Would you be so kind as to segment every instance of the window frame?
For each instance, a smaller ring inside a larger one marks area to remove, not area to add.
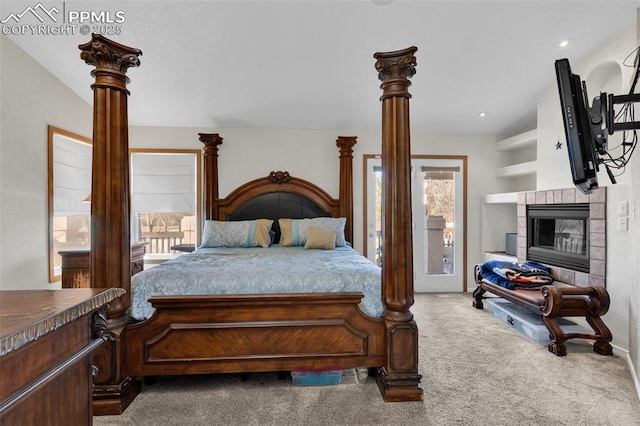
[[[52,125],[47,125],[48,139],[48,241],[48,267],[49,283],[59,282],[62,278],[62,271],[57,275],[55,266],[56,260],[60,255],[55,251],[54,221],[55,216],[54,189],[55,180],[54,171],[54,141],[56,134],[78,142],[89,145],[93,148],[92,139],[83,136],[72,132]]]
[[[202,178],[201,165],[202,161],[201,150],[197,149],[185,149],[163,148],[129,148],[129,158],[132,169],[133,167],[133,154],[190,154],[194,155],[196,162],[195,166],[196,182],[195,195],[196,193],[196,230],[196,234],[195,238],[196,242],[196,247],[200,245],[203,225],[202,196]],[[130,215],[130,220],[132,224],[135,219],[134,216],[135,212],[131,208]],[[131,176],[133,176],[133,168],[130,172]],[[131,181],[131,185],[133,188],[133,184]],[[132,231],[132,238],[134,231]]]

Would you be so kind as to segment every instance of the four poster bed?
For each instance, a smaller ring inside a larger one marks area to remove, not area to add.
[[[302,246],[284,247],[269,244],[265,247],[241,247],[228,241],[225,248],[215,244],[135,275],[132,279],[131,307],[136,308],[141,322],[129,325],[125,344],[127,373],[134,376],[201,373],[335,369],[351,367],[381,367],[384,359],[384,324],[380,317],[382,309],[375,306],[380,300],[380,270],[343,243],[331,250],[306,249]],[[343,184],[340,199],[334,199],[313,183],[291,176],[286,172],[272,172],[266,177],[253,180],[241,186],[222,199],[204,199],[205,211],[215,214],[204,219],[221,228],[225,221],[240,221],[242,225],[255,220],[274,220],[272,227],[280,234],[278,219],[306,219],[298,222],[312,221],[341,227],[340,213],[347,212],[346,222],[351,222],[351,214],[346,207],[351,204],[351,189]],[[205,144],[205,175],[213,179],[204,182],[206,194],[210,185],[217,186],[217,175],[209,173],[211,166],[217,170],[217,146],[223,139],[217,134],[201,134],[200,138]],[[351,181],[352,146],[356,143],[356,137],[339,137],[337,143],[341,151],[341,183]],[[358,289],[367,282],[375,285],[361,291],[343,292],[343,281],[325,292],[319,284],[333,284],[341,277],[349,278],[347,287]],[[159,282],[178,280],[178,290],[160,288]],[[147,296],[159,291],[170,295],[149,297],[154,312],[144,304]],[[373,300],[368,305],[362,302],[365,290]],[[210,290],[208,284],[216,284],[216,277],[220,280],[220,286]],[[340,237],[351,242],[351,231]],[[241,229],[239,241],[245,241],[245,229]],[[296,292],[284,292],[280,289],[299,288]],[[266,287],[270,293],[260,294],[262,287]],[[284,240],[278,234],[274,241]]]
[[[96,352],[93,361],[99,368],[94,387],[94,414],[120,414],[140,390],[140,376],[266,371],[310,370],[367,367],[376,372],[376,381],[385,401],[422,400],[418,367],[417,328],[410,309],[413,302],[413,272],[411,262],[411,221],[408,78],[414,73],[416,47],[374,55],[382,86],[382,154],[385,179],[383,186],[385,263],[381,271],[345,244],[353,239],[353,199],[352,158],[356,137],[338,137],[337,145],[340,149],[340,188],[337,200],[315,184],[279,171],[243,184],[223,199],[218,196],[218,148],[223,139],[217,134],[199,134],[204,146],[204,171],[203,186],[204,218],[216,227],[231,221],[257,224],[257,220],[272,219],[275,233],[312,241],[312,232],[336,226],[331,237],[335,250],[305,250],[316,254],[315,265],[287,289],[263,293],[227,290],[227,294],[187,293],[194,284],[184,276],[176,280],[185,291],[170,290],[168,294],[137,297],[136,288],[144,280],[153,287],[160,279],[153,271],[170,271],[173,265],[161,265],[133,276],[134,288],[129,267],[129,172],[127,124],[127,68],[138,65],[141,52],[94,34],[91,41],[80,46],[82,59],[95,67],[93,141],[91,287],[123,287],[127,294],[108,310],[111,341]],[[260,281],[273,273],[269,247],[244,250],[240,261],[259,265],[244,280]],[[229,253],[220,253],[213,243],[215,254],[196,252],[180,258],[196,260],[186,268],[197,269],[196,264],[217,259],[213,269],[203,275],[236,275],[224,269]],[[308,288],[309,276],[330,275],[336,268],[343,272],[333,273],[347,278],[347,284],[327,290]],[[147,303],[148,298],[147,314],[135,314],[132,310]],[[349,268],[357,265],[366,271],[368,279]],[[293,247],[294,256],[306,256],[302,247]],[[359,285],[372,278],[376,283],[373,288]],[[321,264],[339,259],[319,274]],[[290,267],[276,267],[283,276]]]

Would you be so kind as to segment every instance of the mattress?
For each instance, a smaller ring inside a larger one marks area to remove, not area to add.
[[[149,318],[154,310],[148,300],[151,296],[164,295],[264,294],[291,293],[358,292],[365,294],[359,307],[370,317],[381,317],[383,310],[381,295],[381,269],[349,246],[339,247],[333,250],[307,250],[302,247],[287,247],[273,246],[268,248],[204,248],[177,257],[133,276],[131,286],[131,305],[128,314],[139,321]]]

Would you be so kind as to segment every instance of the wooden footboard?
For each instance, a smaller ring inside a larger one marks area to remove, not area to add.
[[[475,272],[475,278],[478,286],[473,293],[473,306],[478,309],[483,309],[483,301],[485,292],[489,292],[516,304],[542,316],[543,321],[550,333],[551,341],[548,346],[548,350],[558,356],[566,356],[566,348],[564,341],[575,338],[595,340],[593,351],[602,355],[612,355],[611,340],[612,336],[610,331],[601,318],[608,310],[610,302],[608,293],[604,287],[578,287],[567,285],[553,285],[545,286],[539,289],[519,289],[511,290],[492,283],[483,278],[477,266]],[[593,330],[594,334],[565,333],[557,322],[557,317],[583,317]]]
[[[156,311],[149,320],[127,326],[126,357],[127,374],[137,376],[295,370],[361,367],[378,367],[384,365],[384,321],[366,316],[358,307],[363,295],[359,293],[314,293],[305,294],[190,296],[160,296],[149,299]]]

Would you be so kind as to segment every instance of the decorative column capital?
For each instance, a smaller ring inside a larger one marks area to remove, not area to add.
[[[115,42],[99,34],[93,33],[91,41],[78,46],[81,51],[80,57],[88,64],[96,66],[96,69],[92,71],[92,76],[96,76],[97,73],[106,71],[119,77],[128,84],[128,79],[125,75],[128,68],[140,66],[140,62],[139,58],[142,54],[141,50],[129,47]]]
[[[407,89],[411,84],[409,80],[415,73],[415,67],[417,63],[414,54],[417,50],[417,47],[413,46],[402,50],[387,52],[378,52],[373,55],[376,60],[375,67],[378,72],[378,77],[382,82],[381,87],[383,94],[380,99],[382,100],[386,98],[396,96],[411,97]]]
[[[221,145],[223,142],[223,138],[217,133],[198,133],[200,141],[205,145],[204,152],[205,155],[212,155],[210,154],[216,155],[218,150],[218,145]]]
[[[340,150],[340,158],[352,158],[353,152],[353,147],[357,142],[357,136],[338,136],[336,141],[336,145]]]
[[[378,52],[373,55],[376,60],[375,67],[378,72],[378,78],[384,82],[393,79],[407,79],[412,77],[415,73],[416,59],[414,54],[417,50],[417,47],[414,46],[401,50],[389,52]]]

